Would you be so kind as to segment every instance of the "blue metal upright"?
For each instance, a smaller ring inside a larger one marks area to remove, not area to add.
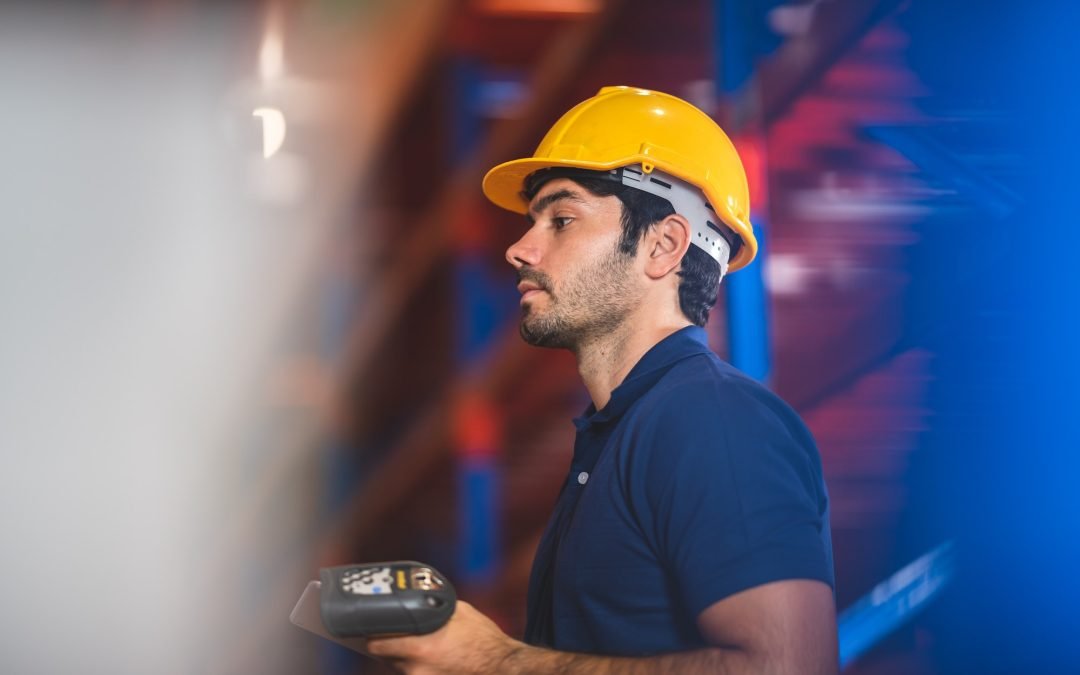
[[[725,280],[728,320],[729,357],[733,365],[757,380],[767,382],[771,373],[771,357],[767,290],[764,283],[762,268],[768,251],[762,219],[752,215],[755,235],[759,243],[759,251],[755,262]]]
[[[767,290],[764,282],[763,271],[767,255],[767,233],[764,223],[765,203],[755,204],[751,198],[751,218],[760,247],[756,261],[724,281],[728,309],[729,357],[733,365],[760,381],[768,381],[771,369],[771,357]],[[747,84],[752,78],[754,63],[754,46],[747,37],[748,33],[744,12],[745,4],[732,0],[714,0],[716,78],[716,88],[722,99],[737,102],[738,98],[753,95]],[[758,133],[756,126],[750,125],[750,133]],[[733,130],[735,134],[738,147],[739,130]],[[750,177],[764,179],[764,170],[759,177]]]

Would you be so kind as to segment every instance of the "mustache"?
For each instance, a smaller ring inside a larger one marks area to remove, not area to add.
[[[542,271],[527,267],[523,267],[517,270],[518,282],[527,281],[535,284],[548,293],[552,293],[552,283],[550,277]]]

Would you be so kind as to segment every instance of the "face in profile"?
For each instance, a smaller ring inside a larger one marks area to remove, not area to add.
[[[522,292],[520,331],[522,338],[531,345],[577,350],[585,341],[617,331],[641,296],[634,282],[634,257],[618,251],[621,228],[622,205],[618,198],[595,196],[569,179],[555,179],[546,184],[530,202],[529,219],[532,225],[522,238],[507,250],[507,258],[516,269],[519,277],[518,289]]]

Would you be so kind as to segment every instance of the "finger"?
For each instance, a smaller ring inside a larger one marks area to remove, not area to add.
[[[403,657],[411,652],[416,639],[413,637],[396,637],[394,638],[370,638],[368,642],[368,651],[374,655],[391,657],[396,656]]]

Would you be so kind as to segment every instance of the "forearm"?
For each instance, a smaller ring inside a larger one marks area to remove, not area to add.
[[[527,675],[533,673],[549,673],[561,675],[575,675],[579,673],[587,673],[591,675],[607,675],[611,674],[628,675],[685,674],[707,673],[718,675],[736,675],[771,672],[769,665],[753,659],[748,653],[735,649],[712,648],[644,657],[610,657],[548,650],[522,644],[510,653],[500,666],[499,672],[511,675]]]

